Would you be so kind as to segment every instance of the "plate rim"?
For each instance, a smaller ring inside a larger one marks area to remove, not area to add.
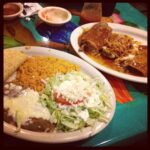
[[[111,94],[110,95],[112,96],[111,101],[113,105],[113,108],[110,114],[108,123],[107,124],[101,123],[102,128],[99,127],[98,129],[97,125],[96,128],[93,133],[93,131],[91,127],[87,127],[82,129],[82,131],[79,130],[71,132],[65,133],[62,133],[62,137],[64,136],[63,134],[65,134],[66,137],[63,139],[63,138],[57,139],[58,138],[58,134],[59,134],[60,137],[60,133],[57,133],[55,138],[54,137],[54,133],[50,133],[36,132],[23,129],[20,130],[22,131],[18,133],[14,133],[14,132],[16,129],[16,127],[4,121],[3,122],[4,133],[5,133],[12,136],[17,138],[26,140],[31,141],[45,143],[66,143],[73,142],[81,140],[86,139],[99,133],[105,128],[109,125],[113,118],[115,113],[116,107],[116,98],[112,87],[109,82],[103,74],[91,65],[85,61],[78,57],[63,51],[58,50],[51,48],[42,47],[38,46],[18,46],[20,47],[6,48],[12,50],[17,50],[24,51],[28,52],[33,50],[34,51],[39,48],[42,49],[41,54],[44,50],[47,53],[57,53],[69,56],[72,58],[76,58],[76,60],[81,60],[79,61],[85,64],[91,68],[94,68],[91,70],[95,70],[99,76],[99,78],[101,78],[106,85],[105,86],[111,90]],[[39,135],[43,137],[42,139],[37,136],[38,135]],[[71,134],[73,137],[74,138],[69,138],[70,136]],[[76,134],[80,134],[80,137],[79,135],[77,136]],[[34,133],[34,137],[33,135],[30,135]],[[84,131],[85,129],[85,133],[83,133]],[[63,59],[67,60],[66,58]],[[49,55],[52,56],[54,55]],[[59,56],[58,58],[60,58]],[[66,135],[67,133],[67,137]],[[56,142],[56,138],[57,140]],[[99,129],[100,128],[100,131]],[[44,138],[45,137],[47,138]]]
[[[94,66],[95,67],[99,70],[109,74],[116,77],[129,81],[138,83],[142,83],[146,84],[148,83],[148,79],[147,77],[143,77],[131,75],[120,72],[107,67],[102,65],[103,64],[100,64],[93,60],[83,52],[79,51],[79,46],[76,38],[75,37],[75,36],[77,32],[81,32],[82,28],[89,28],[98,22],[93,22],[95,23],[89,23],[82,25],[78,27],[71,33],[70,40],[72,46],[77,55],[79,56],[87,62]],[[107,24],[111,26],[115,26],[119,27],[118,26],[122,28],[128,28],[125,30],[130,29],[131,33],[133,33],[135,31],[140,33],[141,34],[142,34],[147,37],[147,31],[137,28],[125,25],[114,23],[109,23]],[[77,41],[74,41],[75,40]]]

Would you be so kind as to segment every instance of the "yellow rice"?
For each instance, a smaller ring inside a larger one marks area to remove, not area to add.
[[[15,82],[18,84],[23,86],[24,87],[29,87],[35,90],[40,91],[44,88],[44,84],[41,79],[47,79],[45,78],[50,77],[53,75],[57,73],[66,73],[75,70],[75,71],[79,71],[80,70],[79,66],[76,65],[62,59],[54,58],[56,57],[44,56],[34,56],[29,58],[18,68]]]

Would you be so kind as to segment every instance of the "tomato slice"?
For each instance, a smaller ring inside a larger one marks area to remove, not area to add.
[[[54,97],[56,102],[61,104],[64,105],[73,105],[64,98],[63,97],[61,93],[58,97],[57,95],[59,94],[55,92],[54,95]],[[84,101],[82,100],[78,100],[75,102],[72,103],[74,104],[78,104]]]

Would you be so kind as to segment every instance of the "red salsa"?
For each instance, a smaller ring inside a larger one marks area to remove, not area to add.
[[[12,15],[17,13],[17,11],[18,13],[20,9],[18,5],[14,4],[6,3],[5,5],[4,3],[3,10],[4,15]]]

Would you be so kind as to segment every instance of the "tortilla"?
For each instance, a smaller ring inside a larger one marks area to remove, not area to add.
[[[18,68],[27,58],[27,55],[24,53],[20,51],[14,50],[10,50],[6,49],[5,51],[4,49],[4,76],[3,80],[6,81]]]

